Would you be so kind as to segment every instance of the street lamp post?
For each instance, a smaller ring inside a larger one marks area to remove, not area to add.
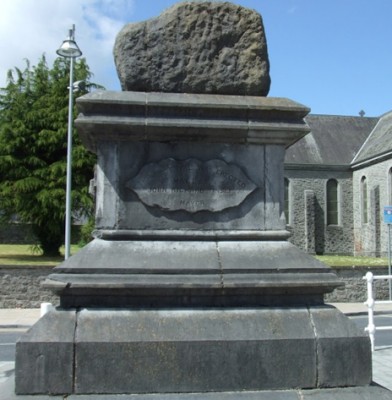
[[[65,259],[68,259],[70,255],[71,227],[71,191],[72,181],[71,183],[72,175],[72,137],[73,115],[73,80],[74,64],[75,58],[80,57],[82,53],[79,48],[74,39],[75,33],[75,24],[69,31],[69,35],[67,39],[63,41],[61,47],[55,52],[60,56],[70,59],[70,68],[69,91],[68,129],[67,140],[67,161],[66,184],[66,203],[65,226]]]

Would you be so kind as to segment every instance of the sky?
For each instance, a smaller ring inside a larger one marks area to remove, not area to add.
[[[310,108],[313,114],[357,115],[362,109],[368,117],[379,116],[392,110],[392,0],[234,0],[235,4],[254,9],[262,15],[267,39],[271,80],[270,97],[287,97]],[[115,37],[124,25],[155,17],[179,0],[0,0],[0,87],[5,87],[7,71],[16,67],[23,69],[27,58],[35,66],[44,53],[50,66],[56,56],[56,51],[67,36],[69,28],[75,23],[76,29],[75,38],[94,75],[92,81],[101,84],[108,90],[121,90],[112,55]]]

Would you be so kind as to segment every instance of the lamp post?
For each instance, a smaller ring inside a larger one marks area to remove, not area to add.
[[[80,57],[82,53],[79,48],[74,39],[75,31],[75,24],[69,31],[69,35],[67,39],[63,41],[61,47],[55,52],[60,56],[70,59],[70,69],[69,92],[68,128],[67,141],[67,161],[66,184],[66,203],[65,226],[65,259],[68,259],[70,255],[71,227],[71,189],[72,181],[71,183],[72,175],[72,137],[73,115],[73,83],[74,61],[76,57]]]

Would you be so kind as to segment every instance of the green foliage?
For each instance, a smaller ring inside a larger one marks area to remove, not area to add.
[[[94,231],[95,225],[95,219],[92,217],[90,217],[87,222],[81,227],[80,236],[80,240],[78,244],[81,248],[82,247],[89,243],[92,239],[92,232]]]
[[[40,246],[45,256],[58,255],[60,246],[63,242],[65,213],[66,166],[69,81],[69,61],[58,57],[50,69],[43,55],[37,65],[32,67],[27,60],[24,71],[17,68],[8,72],[7,87],[0,89],[0,202],[1,218],[6,221],[16,217],[22,222],[31,223]],[[93,166],[96,158],[84,149],[74,128],[73,132],[72,195],[72,207],[78,214],[91,215],[93,205],[92,199],[88,193],[88,184],[93,175]],[[75,63],[74,75],[76,80],[85,80],[88,87],[98,86],[90,83],[91,74],[85,60],[81,59]],[[75,96],[83,95],[87,92],[77,92]]]

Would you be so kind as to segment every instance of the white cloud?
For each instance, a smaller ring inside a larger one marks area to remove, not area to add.
[[[50,65],[56,56],[55,52],[67,35],[68,31],[72,24],[76,24],[76,40],[94,75],[94,81],[103,85],[110,89],[117,84],[117,78],[113,76],[114,68],[112,52],[115,37],[124,24],[128,22],[134,12],[134,0],[1,0],[0,7],[0,58],[0,87],[6,86],[6,72],[16,66],[21,68],[25,66],[24,59],[29,59],[33,66],[37,63],[42,54],[45,54]]]

